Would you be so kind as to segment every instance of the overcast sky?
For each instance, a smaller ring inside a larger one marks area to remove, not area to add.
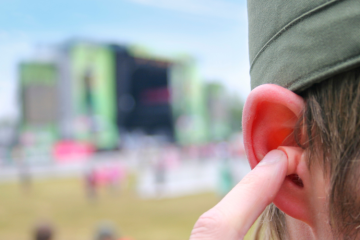
[[[17,114],[16,101],[17,75],[16,68],[19,61],[33,56],[39,46],[57,44],[71,38],[83,38],[92,40],[109,41],[131,44],[139,44],[147,47],[155,53],[171,56],[180,53],[186,53],[194,57],[197,61],[199,72],[204,81],[221,81],[230,91],[240,94],[244,100],[250,91],[248,58],[246,0],[95,0],[64,0],[60,1],[24,0],[0,0],[0,98],[1,102],[0,117]]]

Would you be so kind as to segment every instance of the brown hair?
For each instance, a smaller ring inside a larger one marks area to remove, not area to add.
[[[319,161],[323,167],[325,175],[330,181],[330,191],[328,197],[328,209],[331,228],[336,239],[353,239],[360,235],[360,193],[358,193],[360,181],[359,163],[360,159],[360,67],[359,68],[334,76],[320,83],[314,85],[300,94],[305,99],[305,106],[303,114],[295,128],[294,133],[295,139],[299,146],[306,150],[308,162],[308,166],[310,170],[314,161]],[[258,222],[258,227],[255,233],[255,239],[286,239],[287,237],[285,214],[274,205],[272,203],[264,212]],[[306,129],[305,136],[301,136],[302,129]],[[304,142],[299,139],[308,139]]]

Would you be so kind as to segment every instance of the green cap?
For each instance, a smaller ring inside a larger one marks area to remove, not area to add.
[[[360,0],[272,0],[248,0],[249,34],[249,45],[251,85],[252,89],[262,84],[271,83],[285,87],[295,92],[299,92],[309,87],[313,84],[321,81],[341,72],[360,66]]]

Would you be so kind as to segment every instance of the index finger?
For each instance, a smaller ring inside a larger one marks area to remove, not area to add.
[[[273,150],[267,154],[261,162],[238,184],[213,208],[201,216],[195,226],[190,239],[194,240],[199,239],[242,239],[255,221],[269,204],[273,201],[285,178],[287,170],[287,158],[284,152],[277,150]],[[211,224],[215,226],[210,227]]]

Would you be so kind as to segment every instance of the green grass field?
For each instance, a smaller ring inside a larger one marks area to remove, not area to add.
[[[86,199],[81,179],[67,179],[38,180],[33,182],[31,190],[27,193],[23,191],[17,183],[0,183],[0,240],[27,240],[32,239],[31,232],[34,225],[40,221],[46,220],[51,222],[56,227],[56,240],[92,240],[95,230],[99,223],[103,221],[110,222],[121,231],[122,235],[131,237],[135,240],[173,240],[188,239],[192,227],[199,216],[218,202],[218,198],[214,193],[209,193],[172,199],[150,200],[142,200],[129,190],[116,194],[103,190],[100,194],[98,201],[92,202]]]

